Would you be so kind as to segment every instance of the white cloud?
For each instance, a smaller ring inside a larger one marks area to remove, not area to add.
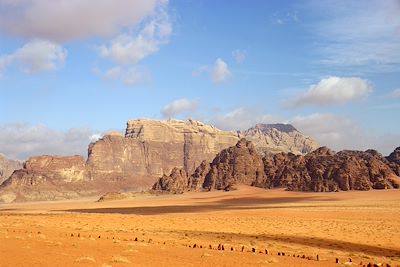
[[[15,64],[19,66],[24,72],[31,73],[41,72],[48,71],[52,71],[62,67],[67,56],[67,51],[61,46],[55,43],[43,40],[32,40],[23,46],[12,53],[7,55],[0,55],[0,72],[5,69],[8,65]]]
[[[301,95],[289,101],[287,104],[290,107],[297,107],[309,105],[319,105],[321,106],[326,105],[343,104],[350,101],[359,99],[364,98],[369,95],[373,88],[370,81],[355,77],[344,78],[338,77],[331,77],[323,79],[316,85],[311,85],[309,89]]]
[[[228,67],[227,63],[220,58],[219,58],[216,60],[211,73],[213,82],[218,83],[224,82],[225,81],[229,79],[232,75]]]
[[[399,88],[397,89],[396,89],[391,92],[391,96],[395,98],[400,98],[400,88]]]
[[[136,34],[122,34],[114,39],[107,45],[102,45],[99,49],[101,57],[107,58],[121,65],[133,64],[137,63],[146,57],[155,53],[159,50],[160,46],[168,42],[169,37],[172,33],[172,26],[164,6],[161,6],[151,18],[151,20]]]
[[[159,51],[160,47],[168,42],[172,32],[172,25],[170,21],[169,16],[166,10],[168,2],[167,0],[161,0],[152,14],[142,26],[135,31],[131,31],[128,33],[121,34],[112,40],[107,44],[101,45],[98,49],[100,56],[109,60],[117,64],[117,65],[105,71],[97,70],[101,73],[104,72],[103,76],[107,79],[118,79],[126,85],[129,86],[134,86],[141,82],[150,80],[150,74],[146,71],[142,70],[138,65],[143,59]]]
[[[116,1],[106,0],[59,0],[55,1],[49,0],[33,0],[3,1],[0,1],[0,32],[10,35],[31,38],[40,38],[59,42],[63,42],[81,38],[86,38],[96,36],[111,36],[119,32],[124,28],[129,28],[136,25],[146,17],[152,15],[157,7],[161,5],[166,5],[168,1],[160,0],[120,0]]]
[[[150,74],[147,71],[135,66],[127,68],[119,67],[121,66],[116,66],[105,71],[104,73],[100,70],[96,70],[96,73],[101,75],[107,80],[113,80],[120,81],[126,85],[132,87],[137,85],[137,84],[151,80]]]
[[[205,73],[210,74],[211,78],[214,83],[221,83],[226,81],[233,76],[227,64],[223,59],[219,58],[217,58],[213,66],[205,65],[202,66],[192,72],[192,77],[196,77],[200,76]]]
[[[0,152],[13,159],[25,159],[31,156],[47,154],[48,155],[75,155],[75,154],[87,156],[87,148],[89,143],[96,140],[101,135],[86,128],[72,128],[65,132],[53,130],[44,125],[31,125],[15,123],[13,124],[0,125]]]
[[[253,111],[240,107],[222,115],[218,115],[211,119],[211,123],[220,129],[233,131],[240,130],[245,130],[253,126],[258,123],[273,123],[282,122],[282,118],[272,115],[266,114],[260,115]]]
[[[172,102],[168,104],[162,108],[161,112],[164,117],[171,117],[180,114],[184,113],[193,112],[197,109],[198,105],[197,101],[189,100],[185,98],[181,99],[179,99]]]
[[[365,129],[361,127],[355,122],[349,118],[338,116],[333,114],[319,113],[315,113],[307,116],[296,116],[289,121],[300,131],[316,139],[319,144],[327,146],[337,151],[345,149],[360,150],[364,150],[372,148],[377,150],[384,155],[387,155],[394,150],[398,143],[400,136],[399,134],[371,134]]]
[[[306,5],[307,10],[311,10],[315,14],[319,14],[325,19],[311,26],[312,31],[317,33],[322,39],[319,44],[319,50],[322,54],[323,58],[321,62],[330,66],[346,67],[358,67],[359,70],[365,70],[377,72],[399,70],[400,68],[400,36],[399,32],[400,26],[400,2],[397,0],[372,0],[367,2],[361,1],[311,1],[311,6]]]
[[[234,58],[237,63],[241,63],[245,61],[246,57],[246,52],[245,50],[241,50],[237,49],[238,50],[234,50],[232,53],[233,58]]]

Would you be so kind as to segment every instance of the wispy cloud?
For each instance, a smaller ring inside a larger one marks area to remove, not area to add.
[[[72,128],[65,132],[51,129],[44,125],[32,125],[21,123],[16,123],[12,124],[0,125],[0,152],[10,158],[23,160],[31,156],[47,154],[54,155],[72,155],[77,154],[87,156],[87,148],[89,143],[98,139],[101,135],[87,128]]]
[[[158,52],[161,46],[168,43],[173,30],[171,21],[167,12],[167,7],[168,1],[161,1],[151,16],[147,19],[148,21],[136,32],[124,33],[119,35],[108,43],[101,45],[98,49],[100,56],[118,65],[104,71],[99,71],[104,73],[105,78],[119,79],[125,84],[129,86],[134,86],[140,82],[145,80],[149,80],[150,74],[147,72],[140,71],[139,63],[146,58]]]
[[[232,55],[236,62],[239,63],[243,63],[245,61],[247,52],[244,50],[237,49],[233,51],[232,50]]]
[[[170,117],[175,116],[179,114],[186,113],[194,112],[197,109],[198,105],[197,101],[191,100],[185,99],[187,98],[183,98],[174,101],[166,105],[162,108],[161,113],[164,117]]]
[[[396,98],[400,98],[400,88],[393,90],[390,95],[392,97]]]
[[[266,114],[261,114],[261,115],[254,111],[243,107],[240,107],[235,109],[224,114],[218,115],[211,119],[211,123],[221,129],[234,131],[239,130],[245,130],[253,126],[258,123],[273,123],[282,122],[282,118],[278,116],[274,115]]]
[[[284,13],[280,12],[275,12],[270,18],[272,24],[281,25],[282,25],[290,23],[298,23],[300,20],[297,11],[292,11]]]
[[[365,71],[381,72],[382,71],[394,71],[400,69],[400,4],[399,0],[391,0],[383,1],[377,0],[367,1],[345,1],[311,1],[307,8],[316,14],[320,14],[322,19],[316,26],[312,25],[312,30],[322,38],[319,43],[319,50],[323,59],[319,62],[329,66],[346,67],[354,67],[361,68]]]
[[[0,56],[0,74],[8,66],[14,64],[18,66],[23,71],[29,73],[34,73],[48,71],[52,71],[57,69],[61,67],[64,63],[67,56],[67,51],[63,47],[58,44],[44,40],[40,40],[36,39],[29,42],[23,46],[12,53]]]

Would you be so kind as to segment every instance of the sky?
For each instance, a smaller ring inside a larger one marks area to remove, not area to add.
[[[193,118],[226,130],[244,130],[258,123],[291,123],[300,131],[334,150],[374,148],[386,155],[400,144],[400,0],[336,1],[323,1],[197,0],[0,0],[0,152],[10,158],[22,160],[34,155],[49,154],[66,155],[87,153],[87,145],[109,131],[124,131],[128,119],[144,118],[165,120],[171,118],[182,119]]]

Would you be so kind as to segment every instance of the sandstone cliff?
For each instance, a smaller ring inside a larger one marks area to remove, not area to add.
[[[76,195],[90,195],[102,193],[109,191],[123,191],[127,190],[140,191],[149,189],[159,176],[170,172],[175,167],[183,168],[187,172],[192,173],[199,164],[204,160],[210,161],[219,151],[236,143],[238,138],[236,133],[222,131],[212,126],[193,120],[183,121],[173,120],[163,121],[141,120],[128,121],[125,135],[114,133],[108,134],[96,142],[89,145],[87,162],[80,156],[67,157],[47,156],[33,157],[27,161],[22,169],[14,173],[7,182],[0,187],[0,201],[27,200],[43,200],[76,197]]]
[[[375,150],[359,151],[344,150],[337,153],[325,147],[320,148],[304,156],[287,153],[269,154],[263,157],[255,151],[255,148],[251,142],[241,139],[236,145],[222,151],[214,158],[207,173],[178,176],[174,174],[160,178],[159,183],[167,181],[173,186],[175,193],[190,190],[198,190],[227,189],[234,187],[238,184],[245,184],[265,188],[282,187],[295,191],[308,191],[323,192],[355,190],[388,189],[400,187],[400,179],[393,170],[394,166],[400,166],[396,161],[397,150],[386,159]],[[194,188],[190,186],[193,182],[193,177],[203,182],[202,186],[198,186]],[[169,191],[169,187],[153,187],[156,189]],[[206,165],[202,163],[202,170]]]
[[[145,120],[140,119],[128,121],[125,136],[111,135],[113,136],[106,136],[90,146],[89,151],[89,155],[87,164],[91,172],[92,178],[107,176],[147,176],[155,178],[170,172],[175,167],[182,168],[187,172],[192,173],[196,167],[204,160],[210,161],[219,151],[236,143],[238,138],[235,133],[222,131],[212,126],[193,120],[183,121],[175,120],[161,121]]]
[[[22,163],[19,161],[7,159],[4,155],[0,154],[0,185],[6,180],[7,180],[14,171],[15,170],[19,169],[22,167]]]
[[[243,132],[239,132],[239,136],[245,138],[250,141],[253,142],[258,152],[264,155],[272,153],[289,152],[296,154],[306,154],[318,148],[319,144],[311,138],[302,134],[290,124],[258,124],[253,127]]]

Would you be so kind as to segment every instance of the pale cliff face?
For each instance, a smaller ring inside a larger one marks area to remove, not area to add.
[[[225,132],[210,126],[194,120],[183,121],[173,120],[163,121],[145,120],[141,119],[128,121],[126,131],[125,137],[106,136],[94,144],[91,148],[88,163],[96,177],[96,173],[112,171],[130,173],[127,175],[145,175],[156,177],[167,174],[175,167],[183,168],[190,173],[194,171],[195,166],[199,165],[204,160],[211,160],[219,151],[236,143],[238,139],[237,135],[232,132]]]
[[[13,172],[13,171],[18,169],[22,167],[22,163],[19,161],[11,160],[7,159],[4,155],[0,154],[0,185],[7,179],[8,179]]]
[[[296,154],[306,154],[318,148],[319,144],[311,138],[304,135],[295,129],[292,125],[288,124],[257,124],[256,126],[249,129],[245,131],[240,133],[240,136],[245,138],[248,140],[253,142],[256,148],[259,153],[264,154],[284,152],[290,152]]]

